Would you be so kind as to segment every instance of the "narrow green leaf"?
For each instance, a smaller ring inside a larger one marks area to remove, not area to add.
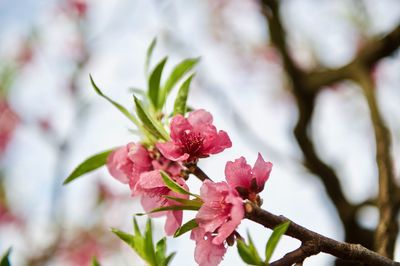
[[[157,38],[153,38],[153,39],[150,44],[147,50],[145,64],[145,71],[147,77],[148,73],[148,72],[152,55],[157,42]]]
[[[155,255],[157,263],[157,265],[164,265],[166,252],[166,239],[165,237],[163,238],[157,242],[156,247]]]
[[[177,84],[182,77],[187,73],[199,62],[200,58],[199,57],[197,58],[192,58],[186,59],[181,62],[177,65],[175,66],[165,84],[161,92],[160,102],[160,106],[161,108],[164,104],[168,95],[176,84]]]
[[[106,164],[107,158],[109,154],[114,150],[112,149],[94,155],[88,158],[83,162],[76,167],[71,174],[67,177],[63,183],[64,186],[82,175],[90,172]]]
[[[130,234],[126,233],[115,228],[111,228],[112,232],[116,235],[123,241],[131,247],[136,250],[134,240],[133,241],[134,236]]]
[[[145,249],[144,249],[147,256],[147,263],[148,261],[150,265],[157,266],[156,260],[154,247],[152,233],[152,228],[151,219],[148,219],[146,225],[145,234],[144,232]]]
[[[248,231],[247,234],[249,242],[248,248],[249,250],[252,255],[253,259],[257,266],[258,265],[263,265],[262,259],[261,258],[259,254],[249,233]]]
[[[191,81],[195,74],[192,74],[181,86],[179,90],[176,98],[174,104],[174,115],[179,114],[185,115],[186,111],[186,104],[189,91],[190,87]]]
[[[163,195],[163,197],[174,201],[182,204],[186,206],[190,206],[201,207],[203,203],[201,200],[197,199],[192,200],[180,198],[178,197],[174,197],[166,195]]]
[[[194,206],[175,205],[174,205],[170,206],[168,206],[157,208],[156,208],[147,213],[138,213],[134,214],[137,216],[141,216],[150,214],[163,211],[167,211],[186,210],[193,210],[195,211],[200,209],[200,207]]]
[[[9,248],[3,255],[0,262],[0,266],[11,266],[9,259],[10,254],[11,252],[11,248]]]
[[[134,230],[135,236],[141,237],[142,236],[141,234],[141,230],[140,232],[139,226],[135,217],[133,219]]]
[[[134,96],[134,99],[136,107],[137,114],[146,129],[147,130],[157,138],[159,138],[165,140],[169,140],[169,136],[167,132],[165,130],[160,123],[159,123],[147,112],[143,106],[143,105],[139,99]]]
[[[269,262],[276,247],[281,237],[281,236],[285,234],[290,224],[290,220],[279,225],[275,228],[274,229],[272,234],[267,243],[265,251],[266,260],[264,261],[267,263]]]
[[[165,266],[168,266],[170,262],[176,254],[176,252],[171,253],[166,259],[165,262]]]
[[[257,265],[257,262],[255,261],[249,248],[242,240],[238,239],[237,240],[237,246],[238,252],[243,261],[248,264],[253,265]]]
[[[162,72],[167,61],[167,57],[166,57],[160,61],[154,69],[151,74],[148,81],[148,96],[153,106],[157,111],[161,108],[158,108],[160,89],[160,84],[162,73]]]
[[[96,257],[93,257],[92,260],[92,266],[101,266],[101,265],[98,261]]]
[[[165,172],[161,170],[160,172],[165,185],[173,191],[182,194],[191,195],[197,197],[199,196],[194,194],[193,194],[186,190],[181,186],[169,177],[169,175]]]
[[[104,94],[103,93],[97,86],[94,81],[91,75],[90,76],[90,80],[92,85],[94,89],[97,93],[108,101],[113,105],[130,120],[136,125],[139,127],[141,126],[139,122],[135,116],[130,113],[127,109],[120,104],[116,102]]]
[[[199,226],[198,225],[195,219],[193,219],[187,222],[177,229],[175,233],[174,232],[174,237],[178,237],[195,228]]]

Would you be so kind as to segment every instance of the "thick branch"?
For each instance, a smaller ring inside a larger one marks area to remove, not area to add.
[[[298,121],[295,127],[294,132],[297,141],[304,155],[306,167],[313,173],[320,178],[323,183],[328,195],[335,206],[343,223],[348,223],[353,217],[355,209],[346,199],[340,184],[339,179],[334,170],[319,158],[315,150],[313,143],[308,135],[308,128],[311,121],[314,108],[315,94],[308,91],[304,80],[305,74],[298,68],[290,57],[286,46],[285,33],[279,15],[279,6],[276,0],[262,0],[262,11],[268,20],[270,30],[271,40],[281,54],[284,62],[284,67],[293,86],[293,93],[296,99],[299,115]]]
[[[307,88],[311,91],[315,91],[320,90],[320,88],[324,86],[329,85],[342,80],[351,78],[350,74],[351,70],[355,65],[362,64],[367,68],[371,68],[376,62],[385,57],[388,56],[398,49],[400,45],[400,23],[397,27],[383,38],[379,39],[372,40],[367,44],[358,52],[353,61],[346,65],[342,67],[335,69],[329,69],[321,71],[315,71],[307,74],[305,78],[305,83],[307,84]]]
[[[307,258],[311,256],[315,255],[319,252],[318,247],[312,242],[310,241],[303,244],[297,249],[293,251],[286,254],[280,259],[271,263],[270,262],[270,266],[288,266],[292,265],[296,263],[301,263]]]
[[[326,253],[345,260],[361,262],[366,265],[375,265],[386,266],[384,265],[400,266],[400,262],[395,262],[358,244],[351,244],[337,241],[307,229],[291,221],[290,225],[287,230],[286,235],[290,236],[299,240],[304,244],[313,245],[314,250],[310,248],[312,254],[317,254],[321,252]],[[245,202],[246,218],[271,229],[282,223],[290,220],[283,216],[278,216],[271,213],[258,207],[252,203]],[[297,253],[301,251],[296,251]]]
[[[202,169],[198,167],[195,163],[189,163],[185,165],[189,172],[196,176],[199,180],[204,181],[207,179],[210,180],[212,179],[205,173],[204,173]]]
[[[397,207],[396,188],[395,177],[393,171],[393,165],[391,157],[390,142],[390,134],[384,122],[379,110],[376,98],[374,83],[368,71],[365,67],[360,65],[359,67],[352,72],[355,73],[355,78],[363,89],[368,105],[370,112],[371,119],[375,134],[376,150],[376,160],[378,168],[379,178],[379,184],[378,205],[380,214],[380,218],[375,235],[375,249],[381,254],[388,257],[393,257],[394,247],[398,232],[397,215],[396,211]]]

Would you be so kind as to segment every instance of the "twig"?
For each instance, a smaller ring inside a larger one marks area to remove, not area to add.
[[[374,129],[376,145],[376,160],[378,168],[379,178],[379,183],[378,206],[380,214],[380,218],[375,235],[375,250],[381,254],[388,257],[393,257],[395,243],[399,229],[396,217],[396,187],[392,160],[390,154],[390,148],[391,144],[389,131],[386,126],[380,113],[376,99],[374,83],[368,71],[369,70],[363,66],[359,65],[353,72],[355,78],[363,89],[368,105],[370,112],[372,124]]]
[[[314,255],[323,252],[345,260],[361,262],[367,265],[375,265],[386,266],[384,265],[400,266],[400,262],[395,262],[390,259],[368,249],[359,244],[351,244],[337,241],[317,233],[297,224],[283,216],[278,216],[271,213],[258,207],[254,204],[250,202],[245,203],[246,218],[271,229],[284,222],[289,221],[291,222],[285,234],[301,241],[305,250],[296,250],[289,255],[290,258],[298,254],[298,259],[304,259],[305,254],[310,255]]]
[[[196,164],[192,163],[187,163],[185,165],[189,172],[196,176],[199,180],[204,181],[207,179],[212,181],[210,177],[205,173],[204,173],[202,169],[197,166]]]
[[[299,145],[305,157],[305,166],[321,180],[329,197],[335,206],[346,231],[346,236],[353,235],[360,230],[354,230],[357,225],[355,218],[355,213],[356,207],[347,200],[341,187],[339,179],[333,168],[328,165],[319,158],[315,150],[314,145],[308,134],[308,129],[313,115],[315,99],[316,95],[311,91],[307,89],[307,85],[304,83],[305,75],[295,64],[289,55],[286,45],[285,33],[279,15],[279,6],[276,0],[262,0],[262,12],[267,18],[270,31],[271,40],[281,54],[283,59],[284,67],[292,84],[293,89],[293,93],[297,102],[297,106],[299,114],[298,120],[294,130],[294,134]],[[365,245],[372,240],[372,233],[365,232],[357,235],[369,236],[366,241],[361,242]]]
[[[307,85],[307,89],[314,92],[321,89],[321,87],[329,85],[339,81],[351,78],[350,74],[352,68],[356,65],[361,64],[370,69],[376,62],[385,57],[388,56],[398,49],[400,44],[400,24],[383,38],[372,40],[367,44],[358,52],[353,61],[342,67],[335,69],[329,69],[321,71],[315,71],[308,73],[305,77],[304,81]]]

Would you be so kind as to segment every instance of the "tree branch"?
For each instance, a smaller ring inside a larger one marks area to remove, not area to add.
[[[379,184],[378,205],[380,214],[380,218],[375,235],[375,250],[385,256],[392,258],[393,256],[396,238],[399,230],[398,226],[396,208],[396,186],[392,160],[390,154],[391,153],[390,146],[391,144],[389,131],[386,126],[380,113],[376,99],[374,83],[367,68],[363,65],[359,65],[353,70],[354,76],[362,88],[367,101],[370,112],[371,119],[375,134],[376,150],[376,160],[378,168],[379,180]]]
[[[400,24],[383,38],[372,40],[368,43],[358,52],[353,61],[342,67],[335,69],[328,69],[321,71],[315,71],[308,73],[305,77],[305,82],[307,85],[308,90],[316,92],[321,89],[321,87],[329,85],[339,81],[351,78],[350,74],[352,68],[356,65],[361,64],[370,69],[376,62],[385,57],[388,56],[398,49],[400,45]]]
[[[319,158],[315,150],[314,145],[308,135],[308,129],[311,122],[314,107],[315,97],[316,95],[308,90],[304,82],[305,74],[298,68],[290,57],[286,46],[285,33],[279,15],[279,6],[276,0],[262,0],[262,13],[266,16],[269,25],[271,40],[281,54],[283,59],[285,69],[292,84],[293,89],[293,93],[296,99],[299,116],[298,121],[295,127],[294,132],[297,141],[305,157],[305,166],[322,181],[328,195],[335,206],[344,225],[348,224],[349,220],[353,219],[355,207],[348,202],[341,187],[339,179],[334,170]]]
[[[293,251],[288,253],[283,257],[280,259],[271,263],[270,262],[270,266],[288,266],[292,265],[296,263],[301,263],[308,257],[315,255],[319,253],[319,251],[316,245],[315,246],[313,242],[308,241],[303,244],[297,249]]]
[[[301,241],[306,247],[303,246],[304,250],[297,250],[288,255],[292,257],[296,255],[299,259],[304,259],[304,254],[313,255],[323,252],[345,260],[361,262],[366,265],[378,265],[383,266],[387,265],[396,266],[400,266],[400,262],[395,262],[358,244],[351,244],[337,241],[317,233],[297,224],[294,222],[283,216],[278,216],[260,208],[251,202],[245,202],[245,216],[246,218],[266,227],[272,229],[284,222],[289,221],[291,222],[285,234]]]

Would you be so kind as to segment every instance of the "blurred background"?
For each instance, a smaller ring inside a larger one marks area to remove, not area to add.
[[[307,157],[293,134],[299,115],[296,98],[279,52],[272,44],[268,22],[257,0],[156,1],[106,0],[0,0],[0,254],[12,246],[12,265],[88,265],[94,254],[103,265],[143,265],[139,258],[110,232],[111,226],[131,232],[132,214],[142,211],[138,200],[129,196],[129,189],[113,179],[103,168],[63,188],[62,183],[76,165],[92,154],[139,139],[132,132],[133,127],[114,107],[96,95],[89,83],[89,72],[107,95],[133,110],[132,90],[146,87],[144,64],[146,50],[154,36],[158,38],[152,66],[165,55],[169,56],[167,72],[183,58],[202,56],[188,102],[194,108],[205,108],[213,114],[217,128],[227,130],[234,147],[199,164],[215,180],[223,180],[225,162],[243,156],[253,165],[258,152],[274,164],[272,174],[262,194],[265,209],[285,216],[308,228],[338,240],[367,238],[378,224],[378,212],[372,201],[378,190],[375,141],[367,103],[357,83],[345,80],[324,87],[313,102],[314,111],[306,132],[314,144],[317,156],[334,170],[342,193],[347,203],[358,207],[352,218],[353,225],[345,226],[329,187],[307,164]],[[295,64],[305,72],[340,67],[350,62],[369,41],[381,38],[400,25],[400,1],[396,0],[286,0],[279,2],[281,19],[290,56]],[[391,132],[395,176],[400,177],[400,53],[395,48],[393,53],[375,64],[371,73],[383,118]],[[187,234],[180,238],[168,240],[168,251],[178,251],[171,265],[195,265],[193,257],[194,243]],[[271,231],[244,220],[238,232],[244,234],[248,229],[261,253]],[[284,237],[273,257],[277,259],[300,245],[298,241]],[[334,257],[321,254],[306,260],[304,265],[334,265]],[[235,248],[229,248],[222,265],[242,265]],[[154,220],[156,240],[163,236],[163,218]],[[398,238],[395,250],[395,259],[400,260],[400,242]],[[199,188],[199,181],[192,180],[192,187]],[[138,221],[143,225],[146,218],[141,216]],[[188,220],[192,214],[184,214]],[[352,238],[347,234],[355,232]]]

